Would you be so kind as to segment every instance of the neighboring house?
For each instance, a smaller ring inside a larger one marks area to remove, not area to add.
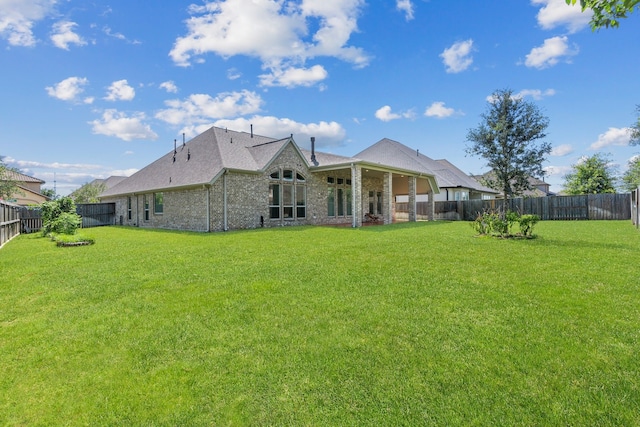
[[[181,145],[100,195],[102,202],[115,202],[117,220],[120,224],[142,227],[211,231],[292,225],[346,224],[356,227],[369,220],[378,220],[384,223],[392,223],[396,195],[405,194],[414,199],[423,194],[429,195],[431,202],[439,191],[434,174],[421,166],[412,162],[393,164],[316,152],[312,137],[310,150],[301,149],[292,137],[277,139],[241,132],[213,127],[188,142]],[[415,221],[416,213],[414,208],[409,214],[409,220]]]
[[[51,199],[41,193],[41,186],[46,182],[37,178],[29,176],[13,170],[5,170],[4,178],[15,182],[18,188],[16,192],[6,199],[7,201],[23,206],[34,205],[38,205]]]
[[[523,192],[522,197],[543,197],[557,195],[550,191],[550,185],[543,180],[533,177],[529,177],[528,180],[532,190],[527,190]],[[481,182],[493,176],[493,172],[490,171],[480,175],[472,177]],[[498,192],[497,197],[501,198],[503,197],[502,192]]]
[[[454,201],[473,199],[494,199],[499,192],[483,185],[459,169],[447,160],[434,160],[425,155],[398,142],[385,138],[359,153],[355,157],[363,160],[395,166],[418,171],[428,174],[433,174],[436,178],[440,193],[434,195],[434,201]],[[408,202],[408,188],[402,188],[394,182],[394,191],[397,195],[397,201]],[[423,196],[417,201],[425,201]]]

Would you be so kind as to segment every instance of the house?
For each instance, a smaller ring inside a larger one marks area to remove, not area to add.
[[[248,133],[213,127],[188,142],[184,142],[165,155],[101,194],[101,202],[115,202],[117,220],[120,224],[141,227],[212,231],[293,225],[347,224],[357,228],[370,219],[390,224],[393,219],[395,196],[401,193],[413,200],[422,195],[428,196],[432,213],[434,196],[440,192],[435,175],[420,165],[410,162],[392,164],[319,152],[315,151],[315,139],[311,137],[311,150],[302,149],[294,140],[293,135],[278,139]],[[416,221],[415,208],[408,215],[410,221]]]
[[[26,175],[16,171],[7,169],[4,172],[3,178],[15,182],[18,188],[16,192],[6,199],[7,201],[23,206],[34,205],[38,205],[51,199],[41,193],[41,186],[46,182],[37,178]]]
[[[530,190],[526,190],[522,193],[522,197],[543,197],[557,195],[550,191],[550,184],[546,183],[545,181],[532,176],[527,178],[527,179],[531,188]],[[492,179],[494,177],[493,170],[480,175],[472,177],[481,182],[483,182],[488,179]],[[503,197],[502,192],[498,192],[497,197],[501,198]]]
[[[434,201],[456,201],[472,199],[488,199],[495,198],[498,192],[482,184],[459,169],[447,160],[434,160],[416,150],[390,139],[384,138],[356,155],[355,157],[366,161],[375,162],[422,172],[426,174],[433,174],[436,178],[440,190],[440,194],[434,194]],[[395,194],[399,194],[397,201],[407,202],[407,189],[395,188]],[[423,196],[419,201],[425,201]]]

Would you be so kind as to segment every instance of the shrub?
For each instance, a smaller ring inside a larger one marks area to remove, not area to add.
[[[74,234],[81,223],[81,217],[75,213],[75,202],[69,197],[63,197],[59,199],[43,203],[41,207],[42,213],[42,234],[45,236],[51,233]]]
[[[498,211],[486,211],[477,215],[477,218],[471,224],[475,231],[480,235],[490,235],[502,237],[515,237],[519,236],[528,237],[532,237],[533,228],[540,218],[536,215],[522,215],[513,211],[508,211],[505,213]],[[516,223],[519,223],[520,232],[516,234],[513,233],[513,228]]]
[[[528,214],[520,216],[519,221],[519,226],[521,234],[526,237],[531,237],[533,232],[534,227],[540,219],[537,215]]]

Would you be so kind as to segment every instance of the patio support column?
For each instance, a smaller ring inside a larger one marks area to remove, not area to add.
[[[415,222],[417,218],[416,212],[417,212],[416,196],[417,180],[415,176],[409,176],[408,179],[409,201],[408,206],[408,218],[409,222]]]
[[[384,224],[391,224],[393,221],[393,181],[392,172],[384,173],[383,194],[383,213],[382,211],[383,216]]]
[[[352,164],[351,167],[352,195],[352,227],[356,228],[362,226],[362,216],[363,218],[362,209],[362,168],[358,165]]]

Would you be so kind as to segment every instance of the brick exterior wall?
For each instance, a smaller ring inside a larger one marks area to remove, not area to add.
[[[128,214],[128,197],[124,196],[102,200],[106,202],[116,202],[116,223],[130,226],[201,231],[218,231],[302,225],[324,225],[353,224],[354,218],[357,226],[362,224],[363,215],[369,211],[369,191],[383,194],[383,212],[376,212],[385,216],[385,222],[390,222],[389,213],[390,184],[385,187],[384,174],[363,176],[361,168],[355,167],[356,175],[354,180],[351,167],[329,171],[310,173],[299,153],[292,145],[288,145],[271,163],[263,173],[251,173],[228,171],[209,186],[163,192],[163,213],[154,213],[154,196],[152,192],[146,194],[149,204],[149,220],[145,219],[144,204],[145,193],[132,196],[131,219]],[[274,171],[292,170],[304,176],[306,191],[306,218],[274,218],[269,218],[269,184],[276,182],[269,177]],[[328,216],[328,185],[342,189],[344,195],[350,189],[352,195],[358,202],[352,215],[347,215],[347,207],[345,204],[343,215],[338,215],[337,204],[334,216]],[[353,180],[351,187],[346,185],[347,180]],[[327,183],[330,177],[334,179],[334,184]],[[338,179],[342,180],[342,185],[337,185]],[[357,181],[362,180],[361,188]]]

